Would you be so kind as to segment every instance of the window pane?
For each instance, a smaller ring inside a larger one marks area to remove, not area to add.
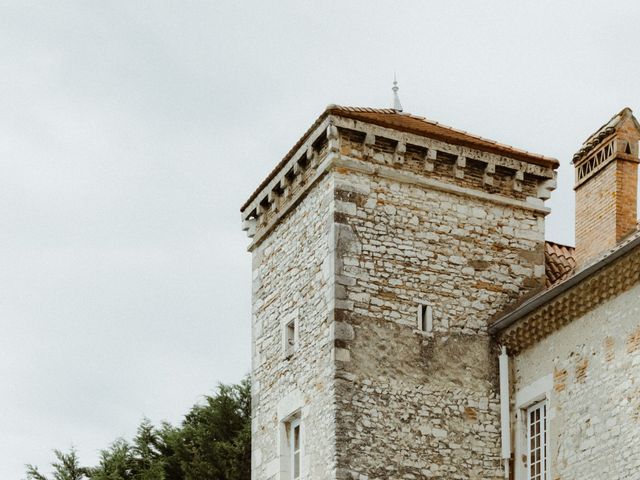
[[[297,480],[300,476],[300,456],[299,452],[298,452],[294,454],[294,474],[293,478]]]
[[[547,441],[546,408],[546,402],[541,402],[528,408],[526,417],[528,422],[527,428],[528,436],[527,442],[528,448],[527,457],[529,461],[527,480],[547,480]]]

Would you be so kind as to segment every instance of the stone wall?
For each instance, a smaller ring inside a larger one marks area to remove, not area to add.
[[[338,118],[329,118],[316,128],[283,168],[243,211],[243,222],[253,241],[250,248],[253,253],[253,480],[287,479],[283,426],[293,413],[301,417],[303,451],[301,479],[501,479],[497,353],[487,332],[488,321],[516,298],[544,285],[544,200],[555,183],[552,169],[501,156]],[[298,321],[298,350],[289,358],[283,348],[283,328],[292,318]],[[434,313],[427,332],[418,329],[418,305],[428,305]]]
[[[397,141],[377,135],[374,144],[370,146],[371,152],[365,152],[363,146],[365,139],[365,133],[345,128],[341,130],[340,145],[341,154],[360,159],[370,157],[373,162],[385,164],[392,168],[421,175],[427,174],[429,178],[477,190],[525,201],[528,198],[537,197],[540,178],[529,174],[523,175],[521,180],[516,181],[513,170],[499,165],[487,170],[487,163],[464,157],[463,162],[458,162],[459,155],[447,150],[452,150],[452,146],[433,141],[433,149],[435,154],[431,160],[432,166],[425,168],[425,160],[428,156],[429,150],[425,147],[408,144],[400,159],[396,153]]]
[[[252,377],[253,410],[252,433],[252,478],[260,480],[290,478],[281,471],[289,462],[289,458],[282,458],[285,452],[284,423],[291,414],[297,413],[301,416],[303,452],[301,478],[309,480],[331,478],[335,475],[334,430],[335,409],[333,380],[334,372],[332,356],[333,346],[329,339],[332,302],[332,258],[333,232],[331,225],[333,202],[333,184],[330,176],[325,176],[277,226],[273,232],[253,250],[253,354]],[[284,352],[283,329],[289,320],[297,321],[297,349],[290,357]]]
[[[542,285],[544,273],[543,260],[544,221],[542,212],[501,203],[500,197],[458,194],[434,190],[408,182],[406,178],[384,178],[343,168],[335,172],[336,284],[336,333],[336,368],[338,479],[501,479],[497,356],[485,329],[490,318],[523,293]],[[431,333],[417,330],[417,312],[420,302],[433,307],[433,327]]]
[[[608,301],[519,354],[513,361],[516,401],[535,385],[544,385],[549,404],[550,456],[551,478],[561,480],[637,479],[640,469],[640,364],[640,284],[615,298]],[[518,472],[523,472],[525,467],[524,447],[519,438],[516,442],[516,467]],[[521,412],[516,408],[519,415],[513,424],[520,430]]]

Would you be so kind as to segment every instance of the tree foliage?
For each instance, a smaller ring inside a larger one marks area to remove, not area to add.
[[[216,395],[206,396],[201,404],[197,404],[188,412],[180,426],[174,426],[166,422],[157,427],[147,419],[142,420],[132,441],[118,439],[101,452],[98,464],[93,467],[80,467],[76,451],[72,448],[68,454],[54,449],[56,460],[51,465],[53,469],[52,480],[250,480],[251,431],[250,426],[251,398],[249,380],[245,379],[237,385],[219,385]],[[27,465],[26,480],[50,480],[34,466]]]
[[[221,386],[216,397],[207,397],[205,405],[196,405],[186,417],[178,441],[173,444],[185,475],[183,480],[197,480],[205,478],[238,480],[250,477],[250,385],[246,381],[233,387]]]
[[[87,478],[87,469],[80,467],[78,458],[75,449],[71,448],[70,452],[66,454],[58,450],[54,450],[54,454],[57,460],[50,465],[53,467],[53,480],[83,480]],[[26,475],[28,480],[47,480],[47,477],[40,473],[37,467],[30,465],[26,465],[27,471]]]

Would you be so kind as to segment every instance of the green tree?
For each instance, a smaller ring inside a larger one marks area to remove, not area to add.
[[[82,480],[87,478],[87,469],[80,466],[75,448],[71,448],[70,452],[66,454],[58,450],[54,450],[54,454],[57,460],[50,465],[54,468],[53,480]],[[39,472],[38,468],[30,464],[26,466],[26,476],[27,480],[49,480],[46,476]]]
[[[138,429],[132,445],[133,461],[133,480],[165,480],[164,463],[164,459],[161,446],[165,442],[160,433],[151,423],[148,419],[144,419]]]
[[[101,451],[99,463],[95,468],[91,469],[90,476],[91,480],[133,480],[133,465],[131,448],[127,441],[123,439],[118,439],[111,444],[107,449]]]
[[[179,434],[172,437],[175,455],[179,458],[185,480],[199,480],[203,479],[220,480],[243,480],[250,479],[250,457],[251,453],[250,432],[250,419],[251,405],[249,380],[245,379],[238,385],[220,385],[216,395],[205,397],[204,404],[194,406],[186,416]]]
[[[79,467],[76,451],[72,449],[68,455],[54,450],[58,462],[51,463],[55,471],[54,480],[250,480],[251,430],[251,412],[250,381],[246,379],[235,385],[219,385],[216,395],[204,397],[203,403],[192,406],[180,426],[173,426],[166,422],[155,428],[147,418],[142,421],[133,440],[129,442],[123,439],[118,439],[100,453],[99,464],[92,468]],[[27,465],[27,480],[48,480],[35,466]]]
[[[163,440],[159,432],[148,419],[144,419],[138,428],[136,435],[131,445],[124,439],[117,439],[108,449],[101,451],[99,465],[90,471],[90,480],[165,480],[163,453],[159,450]]]

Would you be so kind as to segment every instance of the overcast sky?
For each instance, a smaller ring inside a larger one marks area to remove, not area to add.
[[[0,1],[0,479],[21,479],[27,462],[47,466],[53,448],[76,446],[84,463],[95,463],[98,451],[119,436],[131,437],[142,417],[175,422],[204,394],[212,394],[218,382],[238,382],[250,368],[250,259],[238,207],[328,104],[386,107],[390,104],[393,72],[397,72],[404,110],[509,144],[561,159],[562,165],[547,224],[547,239],[573,243],[573,204],[571,155],[588,135],[624,106],[640,109],[639,2],[384,1],[54,1]]]

